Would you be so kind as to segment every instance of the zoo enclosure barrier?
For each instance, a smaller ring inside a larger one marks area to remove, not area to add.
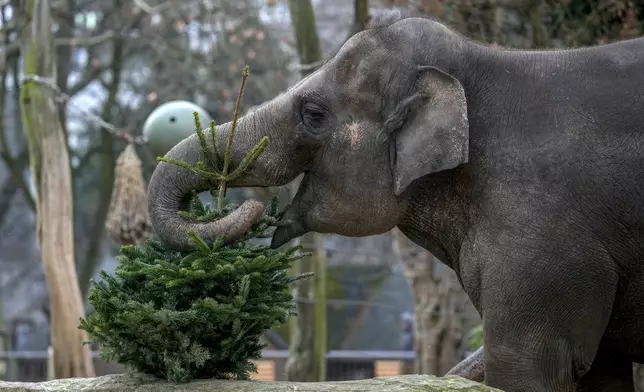
[[[411,351],[366,351],[340,350],[327,353],[327,381],[337,381],[361,379],[383,376],[389,376],[403,374],[403,364],[412,362],[415,358],[415,353]],[[38,382],[47,380],[51,371],[49,367],[51,351],[0,351],[0,379],[7,381]],[[280,381],[286,379],[285,364],[288,357],[288,350],[281,350],[265,349],[260,360],[255,361],[258,372],[254,374],[252,378],[261,381]],[[97,352],[92,351],[97,376],[108,374],[123,373],[126,369],[118,364],[104,361],[98,357]]]

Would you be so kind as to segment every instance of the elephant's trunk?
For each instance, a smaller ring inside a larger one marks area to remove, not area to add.
[[[265,206],[260,202],[253,200],[244,202],[240,207],[229,215],[217,221],[206,223],[198,223],[192,222],[180,216],[177,212],[188,208],[193,191],[201,192],[208,190],[211,185],[194,173],[170,163],[160,162],[151,177],[148,188],[149,202],[149,211],[152,225],[156,234],[164,245],[174,250],[183,251],[194,249],[193,241],[187,236],[187,231],[192,231],[207,243],[211,243],[217,237],[224,237],[225,241],[229,242],[243,235],[262,215]],[[199,161],[204,161],[198,137],[194,134],[182,141],[167,153],[165,157],[186,162],[192,166]],[[246,133],[242,138],[242,145],[235,144],[235,150],[233,154],[233,164],[239,161],[234,158],[253,147],[250,139]],[[227,123],[217,127],[219,151],[223,151],[223,141],[231,128],[231,124]]]

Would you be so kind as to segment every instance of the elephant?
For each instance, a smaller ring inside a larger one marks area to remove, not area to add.
[[[269,144],[248,172],[228,185],[232,187],[283,186],[303,174],[300,185],[270,243],[275,249],[308,232],[330,233],[357,238],[384,233],[396,227],[456,272],[459,282],[482,317],[485,343],[470,365],[482,364],[485,384],[508,392],[633,391],[632,362],[644,363],[644,37],[570,50],[522,50],[489,46],[469,39],[438,20],[395,9],[373,15],[366,29],[350,37],[332,58],[283,93],[238,120],[231,158],[234,165],[265,135]],[[206,191],[207,185],[198,176],[178,166],[160,162],[148,183],[149,211],[156,235],[167,246],[187,251],[191,246],[184,232],[189,228],[209,242],[220,236],[229,241],[242,233],[245,223],[261,214],[262,203],[247,201],[227,222],[194,223],[176,213],[186,207],[192,191]],[[200,161],[200,144],[195,134],[179,142],[165,157],[193,163]],[[219,125],[215,141],[222,151],[232,123]]]

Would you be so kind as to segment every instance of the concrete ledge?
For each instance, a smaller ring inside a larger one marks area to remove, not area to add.
[[[459,377],[453,376],[443,378],[423,375],[412,375],[374,378],[365,380],[334,382],[310,383],[245,381],[200,380],[182,384],[168,383],[145,375],[135,374],[118,374],[91,378],[62,379],[36,383],[0,382],[0,392],[135,392],[264,392],[291,391],[321,392],[325,391],[332,392],[374,392],[378,391],[399,392],[457,392],[498,392],[500,391]]]

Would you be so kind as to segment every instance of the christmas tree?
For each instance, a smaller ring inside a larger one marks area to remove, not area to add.
[[[288,270],[293,262],[307,255],[295,247],[286,251],[273,250],[267,245],[250,245],[251,240],[270,236],[284,213],[278,211],[278,201],[276,197],[267,205],[263,216],[240,238],[226,245],[220,237],[210,245],[192,233],[188,233],[195,245],[193,252],[180,252],[165,248],[154,236],[140,245],[124,245],[117,257],[120,263],[113,275],[100,271],[101,281],[93,283],[89,298],[94,311],[85,319],[81,319],[80,328],[88,332],[91,343],[98,343],[100,356],[107,361],[116,361],[132,369],[172,381],[184,382],[197,378],[222,378],[247,379],[256,369],[251,360],[260,358],[263,347],[259,339],[263,332],[275,325],[286,323],[289,316],[296,314],[289,288],[292,283],[309,275],[290,276]],[[238,114],[236,109],[226,149],[222,154],[209,148],[196,112],[195,125],[208,166],[200,162],[193,167],[181,162],[163,160],[216,180],[218,188],[210,192],[217,197],[217,208],[204,205],[194,193],[189,211],[181,212],[186,218],[203,222],[222,218],[236,209],[236,205],[223,205],[226,183],[245,172],[261,153],[268,141],[264,139],[251,151],[237,168],[228,174],[230,150]],[[237,106],[249,71],[247,66],[244,71]],[[215,127],[211,121],[210,136],[214,141]],[[208,171],[206,167],[216,167],[216,172]]]

